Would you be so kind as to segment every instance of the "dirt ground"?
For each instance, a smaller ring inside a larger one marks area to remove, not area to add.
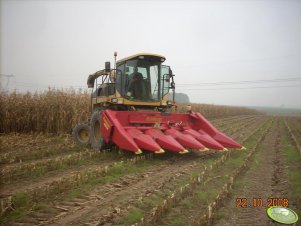
[[[257,144],[256,149],[247,166],[235,180],[231,192],[222,201],[220,206],[214,210],[211,221],[204,221],[205,226],[210,222],[214,225],[278,225],[266,216],[266,207],[251,207],[241,208],[236,206],[238,198],[261,198],[266,202],[269,197],[285,198],[289,199],[289,206],[295,210],[301,210],[300,194],[298,197],[301,174],[297,169],[301,169],[301,160],[298,150],[285,123],[290,127],[292,133],[301,141],[301,120],[297,118],[274,118],[263,116],[238,116],[212,121],[218,128],[247,147],[246,151],[230,150],[229,158],[217,168],[210,170],[210,164],[227,154],[210,150],[206,152],[192,152],[186,155],[167,154],[135,159],[130,155],[116,151],[96,153],[86,147],[80,147],[73,144],[71,138],[67,136],[57,137],[44,137],[33,135],[7,135],[1,136],[2,143],[0,151],[1,169],[1,183],[0,196],[2,203],[12,200],[12,204],[3,210],[0,221],[2,225],[131,225],[137,223],[141,225],[190,225],[206,213],[208,204],[212,202],[220,191],[224,183],[242,163],[249,151]],[[154,218],[153,210],[163,205],[167,198],[183,187],[190,185],[193,177],[205,170],[208,174],[206,181],[200,183],[190,192],[180,197],[176,197],[171,207],[166,208],[159,218]],[[255,141],[261,139],[258,145]]]
[[[224,203],[228,203],[220,211],[229,216],[216,221],[213,225],[279,225],[272,222],[268,217],[266,213],[266,206],[262,207],[254,207],[252,203],[253,198],[259,199],[260,197],[265,202],[263,205],[268,205],[268,198],[272,197],[276,198],[280,197],[287,198],[289,187],[287,182],[288,174],[285,160],[283,157],[283,149],[281,149],[280,137],[281,133],[279,126],[279,121],[276,121],[265,138],[260,145],[260,150],[254,157],[254,161],[251,166],[239,180],[232,192],[232,197]],[[236,198],[247,198],[249,204],[244,208],[236,206]]]

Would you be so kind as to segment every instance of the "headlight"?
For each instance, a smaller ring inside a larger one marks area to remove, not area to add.
[[[191,111],[192,109],[191,105],[187,105],[186,108],[187,111]]]
[[[167,105],[172,105],[173,104],[171,100],[168,100],[167,103]]]
[[[112,98],[111,101],[113,103],[117,103],[118,101],[118,99],[116,98]]]

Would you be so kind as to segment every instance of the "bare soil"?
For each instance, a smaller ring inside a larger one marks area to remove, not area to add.
[[[96,184],[85,192],[84,188],[80,190],[81,194],[73,198],[68,197],[67,193],[58,194],[52,201],[37,203],[43,206],[38,208],[34,206],[26,212],[25,216],[15,220],[10,221],[10,225],[91,225],[95,224],[108,225],[116,225],[123,216],[125,216],[137,201],[146,197],[159,193],[163,187],[169,187],[169,190],[173,190],[175,185],[176,178],[188,177],[193,170],[199,169],[203,168],[207,161],[214,158],[214,151],[209,153],[193,153],[183,156],[172,156],[167,158],[163,158],[160,164],[145,168],[145,171],[129,175],[125,175],[113,182],[104,184]],[[77,166],[71,167],[62,171],[54,171],[44,177],[18,179],[14,183],[1,185],[0,196],[3,197],[38,187],[46,185],[60,179],[71,176],[81,170],[93,169],[101,164],[106,165],[116,162],[116,158],[95,164],[88,161],[79,167]],[[223,126],[225,133],[240,141],[251,134],[254,130],[267,119],[261,116],[240,116],[227,119],[225,123],[220,122]],[[275,126],[275,131],[269,136],[269,140],[264,143],[271,143],[274,148],[271,152],[265,153],[270,165],[283,165],[279,161],[281,154],[277,149],[277,133]],[[31,138],[27,137],[22,145],[12,145],[12,149],[8,144],[3,152],[10,150],[18,154],[22,152],[19,148],[24,148],[25,143]],[[278,181],[278,174],[283,172],[285,176],[285,166],[272,170],[279,173],[272,173],[267,179]],[[285,187],[281,187],[279,181],[274,186],[274,192],[280,195],[286,191]],[[32,149],[28,148],[28,154],[32,151],[41,150],[37,146],[48,147],[42,143],[36,143]],[[49,141],[45,142],[50,145],[59,146],[54,142]],[[273,153],[277,156],[271,159],[268,155]],[[13,167],[9,163],[4,167]],[[36,161],[46,161],[38,159]],[[222,171],[219,176],[223,176]],[[280,187],[281,191],[276,190]]]
[[[215,215],[213,225],[223,226],[232,225],[282,225],[273,221],[267,216],[266,211],[269,203],[268,198],[289,198],[288,195],[290,191],[289,182],[288,168],[285,156],[285,146],[280,142],[283,135],[282,129],[280,127],[280,119],[276,119],[272,129],[260,145],[259,150],[255,155],[250,167],[238,180],[235,185],[230,197],[224,201],[224,207],[220,208]],[[237,198],[246,198],[248,203],[245,208],[237,207]],[[257,199],[261,198],[263,201],[263,206],[253,207],[253,198]],[[300,202],[299,205],[295,207],[297,210],[301,208]]]

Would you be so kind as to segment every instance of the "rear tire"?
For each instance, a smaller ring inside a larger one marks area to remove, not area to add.
[[[89,125],[84,123],[80,123],[82,124],[78,124],[73,128],[72,135],[76,143],[80,144],[81,145],[85,145],[89,144],[90,138],[91,130]]]
[[[106,144],[104,140],[100,130],[101,126],[101,120],[102,112],[101,110],[97,110],[92,114],[90,123],[91,125],[91,130],[90,141],[92,148],[97,149],[95,150],[100,150],[104,148],[105,148]]]

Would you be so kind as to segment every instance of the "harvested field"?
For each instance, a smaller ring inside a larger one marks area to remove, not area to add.
[[[266,207],[256,207],[242,208],[236,207],[236,199],[240,197],[252,198],[259,197],[265,200],[271,197],[286,197],[289,201],[289,206],[298,212],[301,208],[301,169],[300,141],[301,137],[301,118],[281,118],[256,115],[242,115],[216,119],[211,122],[221,130],[247,147],[247,151],[230,150],[226,152],[191,152],[185,155],[179,155],[168,153],[161,155],[146,154],[141,156],[136,156],[116,150],[107,150],[96,152],[87,147],[75,145],[69,135],[6,134],[1,136],[2,143],[0,153],[1,175],[1,225],[175,225],[255,225],[260,221],[264,225],[272,225],[271,220],[266,217]],[[256,220],[249,216],[257,216]]]

